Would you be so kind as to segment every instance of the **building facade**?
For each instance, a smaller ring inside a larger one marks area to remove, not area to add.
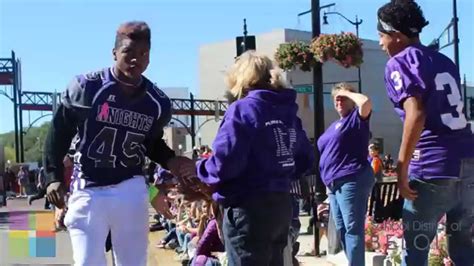
[[[186,128],[190,125],[190,117],[185,115],[173,115],[168,127],[164,128],[164,135],[163,137],[170,148],[171,147],[178,154],[182,154],[189,151],[192,151],[191,139]],[[169,98],[178,99],[189,99],[189,88],[185,87],[159,87]]]

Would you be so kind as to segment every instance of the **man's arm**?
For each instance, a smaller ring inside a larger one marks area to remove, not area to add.
[[[370,99],[370,98],[363,94],[351,92],[350,91],[340,90],[341,91],[337,94],[343,96],[344,96],[352,100],[356,105],[359,109],[359,114],[362,119],[367,119],[371,113],[372,111],[372,103]]]
[[[420,138],[422,131],[424,127],[426,116],[421,98],[417,97],[410,97],[405,100],[403,104],[404,109],[406,114],[403,128],[403,132],[401,145],[399,153],[398,166],[406,173],[408,170],[408,166],[413,153],[418,142]]]
[[[146,154],[150,159],[151,160],[157,163],[161,166],[166,169],[170,169],[168,167],[168,161],[176,156],[174,151],[168,147],[168,146],[163,139],[163,129],[158,129],[157,134],[154,138],[153,142],[147,150],[147,154]]]
[[[72,139],[77,132],[77,119],[72,109],[66,108],[65,104],[60,104],[58,109],[53,118],[45,141],[43,159],[45,183],[46,188],[51,182],[63,182],[64,171],[63,160],[71,144]]]
[[[401,143],[397,165],[397,169],[398,181],[400,185],[402,196],[413,201],[416,197],[416,192],[410,189],[408,185],[408,168],[412,155],[419,140],[425,123],[426,115],[421,97],[416,96],[414,97],[409,97],[404,101],[403,106],[406,114],[403,129],[402,141]]]
[[[157,163],[162,167],[169,170],[168,161],[176,156],[174,151],[168,147],[167,143],[163,140],[164,132],[164,127],[166,127],[171,120],[172,116],[171,103],[170,99],[164,95],[160,99],[161,112],[159,116],[155,122],[154,122],[152,134],[147,141],[146,147],[147,149],[146,156],[151,160]],[[154,89],[162,93],[158,88],[154,87]]]
[[[43,158],[43,163],[45,170],[45,183],[47,199],[53,204],[60,209],[64,207],[64,191],[62,184],[64,177],[64,171],[63,160],[65,155],[69,149],[73,138],[77,131],[78,126],[81,121],[85,120],[90,110],[90,105],[93,97],[92,93],[86,94],[87,88],[95,84],[90,84],[88,80],[80,76],[73,78],[66,88],[61,97],[61,103],[53,117],[45,142]]]

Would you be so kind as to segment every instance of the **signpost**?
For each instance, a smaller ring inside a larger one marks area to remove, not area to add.
[[[297,93],[304,94],[310,94],[314,93],[313,88],[313,86],[311,85],[302,85],[300,86],[295,86],[295,88],[294,88]]]

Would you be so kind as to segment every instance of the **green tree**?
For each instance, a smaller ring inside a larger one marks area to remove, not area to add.
[[[23,136],[24,152],[24,158],[26,162],[41,162],[42,158],[42,154],[44,142],[49,128],[50,123],[47,122],[38,127],[33,127],[29,129],[27,133]],[[5,149],[5,159],[16,163],[15,156],[15,145],[14,132],[9,132],[4,134],[0,134],[0,143],[4,145]]]
[[[8,147],[4,147],[5,161],[10,160],[12,162],[16,162],[15,157],[15,152],[14,148],[10,147],[6,146]]]

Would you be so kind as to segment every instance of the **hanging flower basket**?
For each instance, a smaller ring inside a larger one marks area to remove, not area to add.
[[[310,48],[310,45],[304,42],[296,41],[297,42],[281,43],[275,54],[275,59],[281,69],[288,71],[292,70],[298,66],[302,71],[310,71],[316,62],[313,53]]]
[[[337,63],[346,68],[360,66],[363,62],[362,42],[352,33],[343,33],[339,34],[322,34],[311,43],[311,49],[314,54],[315,59],[320,62],[323,63],[329,60],[335,61]]]

